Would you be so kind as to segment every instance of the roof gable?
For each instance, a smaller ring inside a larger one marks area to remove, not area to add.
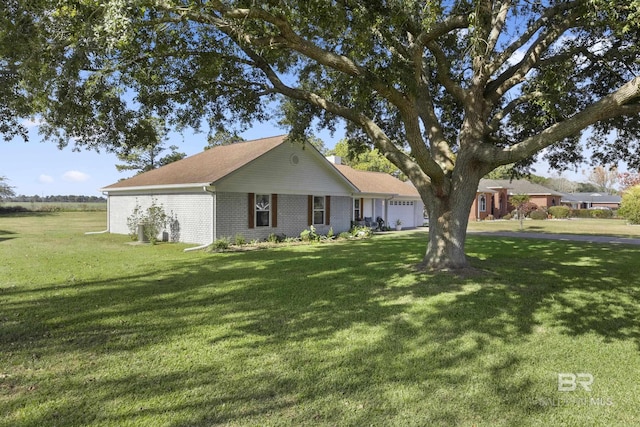
[[[346,165],[334,164],[333,166],[349,180],[361,193],[370,194],[376,194],[395,195],[405,197],[420,198],[418,191],[411,183],[401,181],[393,176],[386,173],[380,172],[356,170]]]
[[[102,190],[123,189],[135,187],[195,185],[212,184],[251,162],[284,142],[287,135],[282,135],[228,145],[215,147],[161,167],[118,182],[103,188]]]

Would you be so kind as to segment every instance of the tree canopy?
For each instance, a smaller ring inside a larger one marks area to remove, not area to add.
[[[124,163],[115,165],[118,171],[137,171],[137,173],[142,173],[182,159],[186,157],[186,153],[176,151],[180,148],[174,145],[168,146],[169,154],[161,155],[168,150],[164,145],[164,142],[167,138],[167,130],[162,119],[156,117],[152,117],[141,120],[138,138],[135,146],[131,147],[126,145],[116,150],[116,155],[118,159]]]
[[[208,138],[208,142],[204,149],[207,150],[213,148],[217,146],[230,145],[235,143],[244,141],[244,139],[238,135],[227,130],[222,129],[218,129],[214,134],[210,134]]]
[[[350,145],[376,147],[415,184],[432,219],[425,265],[434,268],[465,268],[464,245],[468,213],[480,178],[499,166],[513,163],[525,169],[542,149],[552,165],[559,168],[583,159],[580,141],[582,133],[589,128],[586,144],[596,162],[610,164],[623,160],[635,168],[640,167],[640,65],[639,60],[640,0],[575,0],[549,1],[507,0],[397,1],[341,0],[269,1],[227,0],[205,1],[169,0],[9,0],[0,6],[3,17],[0,44],[4,82],[0,110],[22,115],[23,99],[43,119],[42,132],[63,146],[71,140],[78,146],[91,148],[133,146],[147,129],[141,124],[146,116],[164,117],[175,128],[215,129],[226,123],[244,126],[273,117],[291,126],[290,138],[301,140],[311,133],[314,125],[333,130],[344,122]]]
[[[381,172],[392,175],[402,180],[406,180],[404,174],[393,164],[388,160],[376,149],[366,150],[358,152],[350,152],[348,140],[343,139],[336,143],[333,149],[327,151],[326,155],[333,155],[341,157],[343,163],[355,169],[359,170]]]
[[[9,198],[15,196],[15,192],[13,188],[13,187],[8,184],[8,179],[4,176],[0,176],[0,200],[1,200],[5,198]]]
[[[625,191],[627,189],[635,186],[640,185],[640,172],[623,172],[618,175],[618,182],[620,183],[621,191]]]

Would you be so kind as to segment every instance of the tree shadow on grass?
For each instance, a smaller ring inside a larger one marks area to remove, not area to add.
[[[158,416],[166,425],[260,424],[271,418],[274,423],[447,425],[472,423],[475,415],[494,425],[514,425],[525,415],[549,410],[527,401],[536,379],[516,374],[531,362],[526,354],[517,353],[513,347],[526,342],[539,322],[535,314],[548,308],[550,299],[569,310],[549,310],[553,323],[573,337],[591,332],[612,340],[632,340],[639,346],[640,322],[638,284],[625,282],[631,275],[625,265],[637,265],[638,253],[630,248],[616,249],[588,245],[489,238],[470,238],[469,247],[477,265],[490,273],[476,277],[464,278],[415,272],[411,267],[419,262],[425,241],[409,233],[402,237],[254,252],[174,257],[167,265],[150,265],[147,272],[78,283],[56,283],[27,295],[19,289],[4,289],[2,314],[6,320],[0,344],[10,352],[21,352],[42,360],[81,356],[81,360],[129,360],[128,369],[91,377],[92,367],[80,366],[75,368],[91,385],[71,381],[63,393],[55,380],[34,393],[18,392],[12,399],[11,408],[23,407],[54,394],[67,393],[72,397],[38,416],[36,424],[91,422],[121,423],[146,423]],[[99,408],[115,406],[120,408],[106,412]],[[84,413],[77,419],[79,402]]]
[[[0,228],[0,242],[2,242],[8,240],[13,239],[17,237],[15,232],[7,230],[1,230]]]

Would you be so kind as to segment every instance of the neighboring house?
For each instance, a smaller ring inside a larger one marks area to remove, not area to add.
[[[507,189],[499,187],[490,188],[484,185],[483,184],[482,180],[478,188],[476,196],[471,208],[469,218],[471,220],[497,219],[507,214],[508,212],[508,201]]]
[[[411,228],[424,225],[424,205],[416,188],[409,182],[404,182],[388,174],[380,172],[357,170],[342,164],[340,156],[331,156],[327,159],[358,189],[359,194],[354,195],[353,213],[352,217],[354,221],[369,224],[379,217],[384,221],[387,226],[394,227],[398,221],[405,227]]]
[[[590,193],[580,192],[578,193],[564,193],[561,200],[561,204],[569,206],[574,209],[583,209],[602,208],[619,209],[621,201],[621,196],[603,193]]]
[[[127,220],[137,205],[145,209],[154,201],[172,217],[171,240],[205,245],[223,237],[233,237],[240,233],[246,240],[265,239],[271,234],[298,236],[301,231],[313,224],[324,235],[331,227],[336,234],[348,230],[351,224],[354,195],[358,189],[312,146],[285,142],[285,135],[213,148],[154,170],[143,173],[103,188],[108,196],[108,230],[113,233],[128,234]]]
[[[553,206],[561,205],[562,194],[541,185],[533,183],[522,179],[514,180],[504,179],[500,180],[488,179],[481,179],[479,186],[470,214],[470,220],[481,220],[490,217],[495,218],[499,218],[514,210],[514,206],[511,205],[509,201],[510,197],[516,194],[525,194],[530,197],[530,201],[540,207],[547,208]]]

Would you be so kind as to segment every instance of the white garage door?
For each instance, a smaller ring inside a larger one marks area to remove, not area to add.
[[[397,218],[401,220],[403,227],[416,227],[415,220],[415,201],[390,200],[388,208],[388,225],[391,227],[395,226]]]

